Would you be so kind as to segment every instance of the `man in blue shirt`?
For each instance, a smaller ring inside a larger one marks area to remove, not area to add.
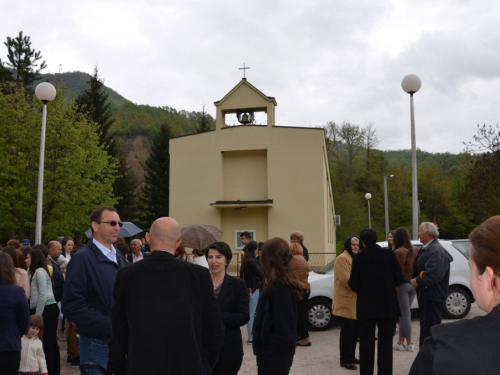
[[[67,269],[67,275],[63,292],[62,309],[64,315],[72,322],[76,323],[76,330],[80,337],[80,362],[96,362],[105,368],[108,360],[108,347],[107,342],[111,334],[111,320],[110,316],[113,303],[113,288],[118,270],[127,264],[122,253],[116,250],[113,245],[117,240],[122,224],[116,210],[112,207],[100,207],[90,215],[90,221],[93,238],[86,246],[73,255]],[[98,374],[97,370],[89,370],[89,375]]]

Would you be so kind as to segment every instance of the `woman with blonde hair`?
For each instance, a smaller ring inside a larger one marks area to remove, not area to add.
[[[470,243],[469,266],[471,270],[470,283],[478,307],[487,313],[486,315],[451,323],[432,326],[431,335],[425,339],[425,344],[421,348],[410,370],[410,375],[435,375],[455,373],[473,375],[498,373],[500,366],[500,357],[497,352],[500,345],[500,283],[500,216],[494,216],[489,219],[473,230],[469,236]]]
[[[348,284],[351,274],[353,259],[359,252],[359,239],[355,237],[348,237],[344,244],[344,251],[336,259],[334,265],[334,289],[333,312],[340,324],[340,366],[350,370],[357,370],[355,364],[359,364],[359,360],[355,358],[355,354],[357,342],[359,335],[358,328],[356,304],[357,300],[357,293],[352,290]]]
[[[308,281],[309,271],[308,265],[303,256],[303,251],[301,246],[297,243],[293,243],[289,246],[291,258],[290,263],[291,267],[294,274],[302,288],[302,299],[297,302],[297,313],[298,317],[297,324],[297,329],[298,339],[297,346],[303,347],[312,345],[309,338],[306,319],[307,319],[306,308],[307,303],[310,293],[310,285]]]
[[[310,260],[309,259],[309,255],[308,250],[304,245],[303,242],[304,241],[304,237],[303,233],[299,231],[294,231],[290,236],[290,242],[293,243],[297,243],[302,247],[303,251],[303,256],[306,261]]]

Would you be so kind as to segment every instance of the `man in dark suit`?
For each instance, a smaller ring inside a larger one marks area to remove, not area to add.
[[[218,361],[224,338],[224,329],[217,301],[214,295],[212,280],[208,269],[176,259],[173,254],[181,242],[181,234],[179,224],[173,219],[165,217],[156,220],[151,227],[149,237],[152,252],[148,258],[135,263],[118,271],[116,282],[113,293],[114,301],[111,318],[112,326],[112,334],[109,344],[110,348],[108,370],[114,374],[170,374],[174,375],[193,374],[200,375],[209,374]]]
[[[356,307],[360,338],[360,375],[373,374],[374,368],[375,336],[375,329],[378,325],[378,374],[392,374],[392,362],[393,358],[392,339],[395,328],[395,318],[400,315],[400,311],[396,288],[403,282],[403,275],[395,254],[392,250],[381,248],[377,243],[377,233],[370,229],[363,229],[360,234],[359,239],[363,244],[364,250],[354,257],[351,274],[348,284],[357,294],[357,302]]]
[[[451,257],[441,245],[438,240],[439,233],[437,228],[432,222],[424,222],[419,226],[418,236],[423,245],[415,260],[411,283],[417,289],[417,297],[419,308],[420,330],[420,338],[419,343],[421,348],[426,337],[430,336],[431,327],[441,323],[443,303],[445,302],[448,295]]]
[[[141,241],[138,239],[133,239],[130,244],[130,246],[131,252],[128,254],[127,259],[129,263],[134,263],[141,260],[145,259],[150,255],[141,251]]]

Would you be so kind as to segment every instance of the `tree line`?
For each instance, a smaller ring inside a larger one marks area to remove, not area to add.
[[[135,191],[139,182],[127,164],[125,148],[112,131],[118,117],[96,67],[92,76],[76,98],[66,93],[64,84],[59,75],[55,75],[56,99],[50,103],[46,138],[44,192],[42,220],[43,229],[42,238],[49,239],[70,234],[78,241],[86,241],[83,234],[88,227],[88,216],[98,205],[112,205],[116,207],[123,221],[134,221],[146,229],[156,217],[168,215],[169,140],[172,136],[171,127],[178,125],[164,119],[151,142],[151,153],[146,163],[146,184],[138,195]],[[42,104],[34,95],[34,83],[41,81],[41,71],[47,67],[41,53],[33,48],[29,37],[20,32],[16,38],[7,37],[7,61],[0,60],[0,158],[2,165],[0,176],[0,188],[2,192],[0,207],[3,218],[0,224],[0,239],[4,240],[16,237],[33,239],[34,235],[40,139],[41,108]],[[211,130],[214,121],[204,110],[199,113],[179,112],[167,107],[162,110],[174,117],[184,117],[197,122],[196,133]]]
[[[325,127],[325,134],[334,198],[335,212],[342,216],[342,225],[337,228],[338,245],[342,245],[344,239],[357,233],[368,225],[368,212],[365,194],[371,193],[371,218],[372,228],[378,232],[382,241],[385,237],[384,176],[395,175],[387,180],[390,230],[403,226],[412,232],[412,198],[411,155],[410,151],[381,151],[377,149],[379,139],[374,124],[370,123],[363,127],[346,121],[340,124],[330,121]],[[455,239],[466,238],[472,229],[487,218],[500,212],[499,178],[500,158],[499,144],[500,130],[498,126],[478,126],[477,134],[472,141],[463,143],[466,147],[463,153],[456,155],[448,154],[431,154],[417,150],[419,221],[433,221],[439,226],[441,238]]]

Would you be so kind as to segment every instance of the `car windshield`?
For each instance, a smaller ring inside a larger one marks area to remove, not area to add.
[[[469,254],[470,242],[469,240],[465,240],[453,241],[452,239],[452,245],[458,250],[468,259],[469,259]]]
[[[317,270],[314,271],[315,273],[327,275],[333,275],[334,271],[334,265],[335,259],[333,260],[321,268]]]

